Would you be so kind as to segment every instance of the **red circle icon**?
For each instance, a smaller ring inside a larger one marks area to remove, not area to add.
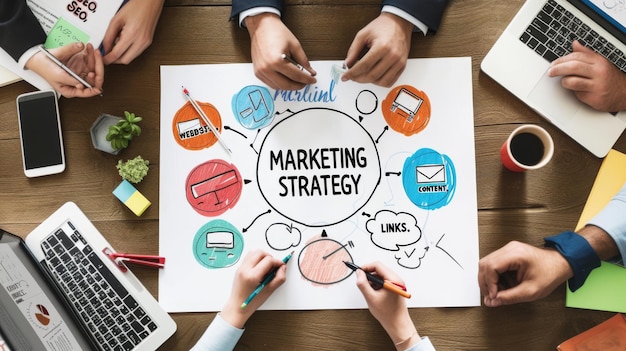
[[[242,179],[238,170],[234,165],[222,160],[210,160],[194,168],[187,177],[186,184],[186,197],[190,205],[200,214],[206,216],[219,216],[227,210],[235,205],[240,197],[243,185]]]

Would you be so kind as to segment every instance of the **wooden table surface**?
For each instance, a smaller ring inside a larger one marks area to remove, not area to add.
[[[230,3],[223,0],[167,0],[151,47],[130,65],[115,65],[106,68],[104,96],[87,99],[60,99],[60,105],[68,168],[62,174],[32,179],[25,178],[22,169],[15,100],[18,94],[34,90],[28,83],[20,82],[0,89],[0,227],[23,237],[65,201],[75,201],[118,251],[158,254],[159,127],[160,91],[159,68],[160,64],[188,64],[250,62],[250,41],[247,33],[229,20]],[[480,71],[480,62],[523,1],[451,0],[438,34],[425,36],[414,33],[410,57],[472,56],[472,68],[480,249],[481,257],[514,239],[541,246],[542,237],[575,227],[601,161],[547,122]],[[429,336],[438,350],[553,350],[562,341],[610,317],[612,313],[564,308],[565,287],[561,286],[548,297],[536,302],[498,308],[429,308],[411,309],[410,313],[421,334]],[[259,311],[250,320],[236,350],[391,350],[395,349],[384,331],[367,310],[322,310],[318,311]],[[343,59],[355,33],[379,13],[379,0],[351,0],[338,2],[331,0],[289,0],[283,15],[284,20],[301,42],[310,60]],[[555,144],[555,157],[546,167],[522,175],[503,170],[498,155],[499,147],[510,131],[523,122],[542,125],[552,134]],[[93,149],[88,129],[100,113],[122,115],[125,109],[144,117],[143,134],[117,157]],[[151,162],[150,172],[140,188],[153,205],[140,217],[136,217],[110,194],[119,181],[115,166],[118,160],[131,158],[139,154]],[[213,318],[214,313],[173,313],[179,330],[159,350],[187,350],[194,344]],[[158,287],[155,269],[137,267],[132,270],[156,297]],[[626,152],[626,138],[622,137],[614,147]]]

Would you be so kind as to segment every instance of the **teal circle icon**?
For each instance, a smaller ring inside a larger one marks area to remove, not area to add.
[[[244,247],[243,237],[239,231],[230,223],[224,220],[219,219],[208,222],[199,229],[195,235],[193,242],[193,251],[196,261],[206,268],[213,269],[225,268],[234,265],[240,258]]]

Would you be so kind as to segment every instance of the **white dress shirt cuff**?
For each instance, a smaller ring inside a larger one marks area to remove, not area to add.
[[[278,12],[278,9],[271,7],[255,7],[250,9],[243,11],[239,14],[239,26],[242,28],[246,28],[245,23],[244,21],[246,17],[253,16],[263,13],[273,13],[279,16],[280,18],[281,14],[279,10]]]
[[[203,335],[193,347],[190,351],[218,351],[233,350],[239,340],[244,333],[244,329],[239,329],[231,325],[223,319],[221,318],[220,314],[217,314]]]
[[[39,45],[38,45],[31,48],[24,52],[18,61],[18,64],[21,69],[25,69],[25,65],[30,58],[36,54],[39,50]]]
[[[421,31],[425,36],[428,31],[428,27],[423,23],[413,16],[407,12],[396,7],[388,5],[384,5],[381,12],[385,12],[393,14],[411,23],[415,26],[417,30]]]
[[[617,195],[616,194],[603,210],[591,220],[587,223],[601,228],[611,236],[615,242],[619,250],[621,258],[620,260],[611,261],[611,262],[623,265],[626,258],[626,183]]]

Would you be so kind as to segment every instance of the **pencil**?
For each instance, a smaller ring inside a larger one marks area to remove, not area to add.
[[[195,100],[191,98],[189,91],[183,86],[183,92],[189,101],[196,111],[198,113],[205,123],[216,137],[222,146],[230,153],[232,153],[231,149],[227,145],[223,139],[221,135],[213,124],[209,119],[204,112],[196,102]]]
[[[86,81],[79,76],[64,64],[41,45],[39,47],[39,51],[43,53],[46,56],[58,66],[84,86],[89,89],[93,89],[93,87]]]
[[[377,276],[363,270],[363,269],[351,262],[343,261],[345,265],[354,271],[358,269],[362,270],[365,273],[368,280],[383,288],[395,293],[406,298],[411,298],[411,294],[406,291],[403,285],[386,280],[383,279]]]
[[[309,71],[307,69],[292,58],[289,56],[285,54],[281,54],[281,58],[291,63],[297,67],[300,71],[306,72],[310,75],[312,75],[313,74]]]
[[[277,270],[281,267],[276,267],[269,273],[257,287],[242,304],[240,308],[245,308],[251,301],[254,297],[258,295],[263,288],[275,277]],[[282,262],[286,264],[291,258],[294,252],[293,250],[291,253],[284,258],[283,258]]]

